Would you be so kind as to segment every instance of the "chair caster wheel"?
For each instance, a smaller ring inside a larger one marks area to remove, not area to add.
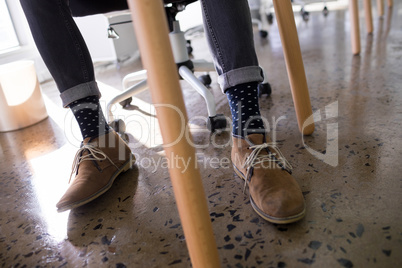
[[[124,134],[126,130],[126,126],[123,120],[119,119],[117,119],[109,123],[109,125],[113,130],[122,135]]]
[[[130,105],[132,101],[132,97],[129,98],[124,100],[118,103],[123,107],[123,108],[129,106],[130,106]]]
[[[269,97],[270,96],[272,91],[271,87],[269,83],[260,83],[258,86],[258,96],[260,97],[265,94],[266,95]]]
[[[302,7],[301,12],[300,10],[303,20],[307,22],[309,19],[309,12],[305,11]]]
[[[262,38],[266,38],[268,36],[268,32],[264,30],[260,30],[259,33],[260,37]]]
[[[222,130],[226,129],[227,123],[226,119],[223,114],[218,114],[214,116],[208,118],[207,127],[209,131],[210,129],[211,133],[213,133],[217,130]]]
[[[193,49],[191,45],[191,41],[189,40],[186,41],[186,46],[188,55],[191,55],[193,51]]]
[[[273,22],[273,14],[271,13],[267,15],[267,20],[269,24],[272,24]]]
[[[325,6],[322,12],[324,13],[322,14],[326,17],[328,15],[329,11],[327,7]]]
[[[207,87],[209,87],[212,82],[211,78],[209,74],[205,74],[207,75],[202,75],[199,77],[198,78],[201,83]]]

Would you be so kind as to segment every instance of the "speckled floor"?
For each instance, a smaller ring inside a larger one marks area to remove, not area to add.
[[[272,97],[261,99],[262,113],[269,119],[272,134],[272,120],[279,120],[275,133],[285,155],[294,167],[294,174],[301,186],[308,208],[306,217],[298,223],[280,226],[264,222],[251,208],[247,195],[242,192],[243,183],[235,174],[227,161],[213,162],[230,157],[229,134],[211,135],[205,131],[205,122],[195,116],[206,116],[205,104],[199,96],[183,82],[183,89],[195,142],[198,146],[197,153],[221,261],[223,267],[402,267],[402,190],[402,107],[401,74],[402,52],[402,2],[394,1],[394,9],[385,9],[384,19],[378,19],[373,0],[375,33],[366,36],[363,16],[361,20],[362,52],[360,56],[351,56],[348,10],[332,10],[326,19],[320,12],[312,12],[308,23],[302,22],[298,14],[296,18],[313,108],[321,117],[312,136],[303,138],[298,131],[276,22],[269,28],[270,36],[266,42],[255,36],[258,55],[273,87]],[[110,191],[91,203],[69,212],[57,213],[54,206],[67,187],[71,164],[79,142],[77,130],[68,111],[61,108],[57,91],[52,81],[42,85],[50,117],[34,126],[18,131],[0,134],[0,262],[3,267],[190,267],[190,262],[168,174],[158,131],[148,91],[137,94],[129,110],[116,110],[118,116],[127,119],[130,144],[139,161],[134,169],[120,176]],[[97,66],[97,75],[105,100],[121,89],[120,80],[127,72],[140,68],[138,63],[126,62],[118,72],[113,66]],[[230,115],[226,100],[214,81],[211,88],[216,98],[218,113]],[[210,58],[203,38],[196,38],[193,42],[196,58]],[[337,158],[318,160],[329,149],[338,154]],[[338,111],[332,119],[325,116],[325,110]]]

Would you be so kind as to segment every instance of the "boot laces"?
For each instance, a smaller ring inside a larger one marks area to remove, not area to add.
[[[243,168],[246,168],[247,172],[243,190],[243,194],[251,179],[251,172],[255,166],[264,162],[271,162],[276,163],[283,169],[290,173],[293,168],[283,155],[275,143],[264,143],[262,144],[254,145],[247,147],[254,150],[250,154],[246,159],[245,163],[243,164]],[[268,149],[268,154],[260,154],[264,149]]]
[[[85,144],[81,146],[81,147],[77,152],[74,158],[72,167],[72,171],[70,175],[69,182],[70,183],[73,174],[78,172],[79,165],[83,162],[86,161],[96,161],[109,160],[111,164],[118,168],[113,162],[99,147],[89,144]],[[89,153],[85,155],[83,155],[83,154],[86,149]]]

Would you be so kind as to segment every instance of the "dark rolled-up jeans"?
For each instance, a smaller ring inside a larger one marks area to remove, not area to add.
[[[89,96],[101,96],[95,79],[93,64],[90,54],[83,38],[72,17],[104,13],[128,8],[126,0],[20,0],[38,50],[55,81],[59,90],[64,108],[74,101]],[[264,80],[255,53],[250,13],[247,0],[201,0],[205,32],[218,74],[218,80],[223,92],[228,88],[239,84]]]

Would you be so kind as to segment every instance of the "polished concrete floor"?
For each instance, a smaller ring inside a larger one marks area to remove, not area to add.
[[[307,216],[298,223],[283,226],[267,223],[251,209],[247,192],[243,193],[243,183],[234,173],[228,160],[230,153],[230,134],[226,132],[210,135],[203,120],[207,115],[204,101],[182,81],[184,95],[190,120],[189,125],[197,147],[197,154],[222,267],[402,267],[402,161],[402,71],[402,3],[395,0],[393,9],[386,9],[384,18],[378,18],[374,0],[374,35],[365,34],[364,19],[361,15],[361,29],[362,51],[360,56],[351,56],[349,14],[345,9],[331,10],[326,18],[319,12],[312,12],[307,24],[296,13],[296,20],[317,128],[312,136],[302,137],[298,130],[276,21],[269,29],[270,34],[268,40],[261,40],[256,33],[255,41],[258,55],[273,88],[272,96],[261,98],[262,113],[269,121],[271,134],[275,133],[284,154],[294,167],[294,175],[301,186],[307,205]],[[62,109],[54,83],[50,81],[42,85],[49,115],[48,119],[23,130],[0,134],[0,265],[6,267],[190,267],[190,261],[172,190],[159,132],[148,91],[137,94],[128,110],[116,109],[115,114],[126,121],[130,145],[139,160],[134,169],[119,177],[110,191],[91,203],[69,212],[57,213],[55,205],[67,187],[72,161],[80,141],[76,126],[68,110]],[[104,102],[121,88],[120,81],[125,74],[139,68],[140,63],[127,61],[117,71],[114,65],[98,65],[96,71]],[[225,95],[221,94],[213,74],[212,91],[216,98],[218,112],[230,116]],[[195,58],[210,58],[203,37],[193,39]]]

